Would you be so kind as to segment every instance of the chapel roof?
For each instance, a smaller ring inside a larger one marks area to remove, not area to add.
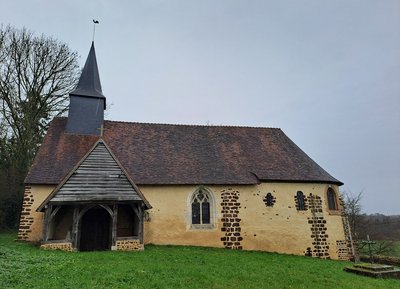
[[[103,138],[113,153],[120,162],[136,185],[144,185],[225,184],[255,184],[265,181],[290,182],[309,182],[342,184],[318,165],[279,129],[273,128],[264,128],[217,126],[175,125],[109,121],[105,121]],[[67,118],[54,118],[25,180],[26,184],[58,184],[88,152],[100,136],[69,134],[65,132]]]

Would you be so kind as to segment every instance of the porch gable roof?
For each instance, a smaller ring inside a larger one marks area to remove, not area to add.
[[[66,203],[82,203],[93,202],[116,201],[126,201],[143,202],[148,210],[151,206],[139,189],[133,182],[123,167],[106,144],[103,139],[99,139],[87,153],[43,202],[36,211],[42,211],[47,203],[51,203],[55,204]]]

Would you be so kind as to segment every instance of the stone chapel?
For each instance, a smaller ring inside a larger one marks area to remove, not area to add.
[[[349,236],[339,192],[340,181],[331,176],[308,156],[278,128],[159,124],[103,120],[107,100],[102,91],[93,42],[76,89],[71,92],[68,117],[53,120],[25,180],[25,192],[19,227],[18,240],[40,243],[43,248],[77,251],[110,250],[142,250],[147,243],[218,247],[230,249],[258,250],[345,260],[349,258]]]

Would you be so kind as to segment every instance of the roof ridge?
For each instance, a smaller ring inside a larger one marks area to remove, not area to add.
[[[231,128],[239,128],[264,129],[281,130],[281,128],[271,127],[252,126],[246,125],[215,125],[211,124],[207,125],[197,124],[184,124],[164,123],[148,122],[126,121],[106,120],[104,122],[119,123],[136,124],[153,125],[174,126],[178,126],[183,127],[181,126],[194,127],[202,127]]]
[[[104,120],[105,122],[118,123],[136,124],[155,125],[174,126],[178,126],[199,127],[211,127],[232,128],[238,128],[265,129],[278,130],[282,130],[281,128],[277,127],[265,127],[261,126],[241,125],[220,125],[208,124],[210,125],[204,124],[184,124],[164,123],[150,122],[130,121],[109,120]],[[67,117],[57,116],[59,117],[54,117],[54,119],[67,119]]]

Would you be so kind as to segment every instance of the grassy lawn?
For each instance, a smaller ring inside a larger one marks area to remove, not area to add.
[[[28,244],[14,242],[15,234],[0,234],[0,288],[153,288],[281,288],[345,288],[380,289],[400,288],[400,280],[375,279],[367,277],[362,277],[344,272],[343,268],[351,263],[271,253],[192,247],[164,246],[147,246],[144,252],[102,252],[72,253],[57,251],[44,251]]]
[[[395,253],[394,251],[393,256],[395,256],[400,257],[400,241],[396,241],[395,244],[396,248],[395,249]]]
[[[393,246],[392,250],[388,251],[384,253],[379,253],[378,255],[384,256],[399,257],[400,257],[400,241],[376,241],[376,244],[373,244],[372,247],[372,251],[375,252],[376,252],[376,248],[380,247],[379,246],[379,243],[388,242],[392,242]],[[363,248],[359,249],[360,254],[364,255],[368,255],[369,253],[368,246],[365,245]]]

